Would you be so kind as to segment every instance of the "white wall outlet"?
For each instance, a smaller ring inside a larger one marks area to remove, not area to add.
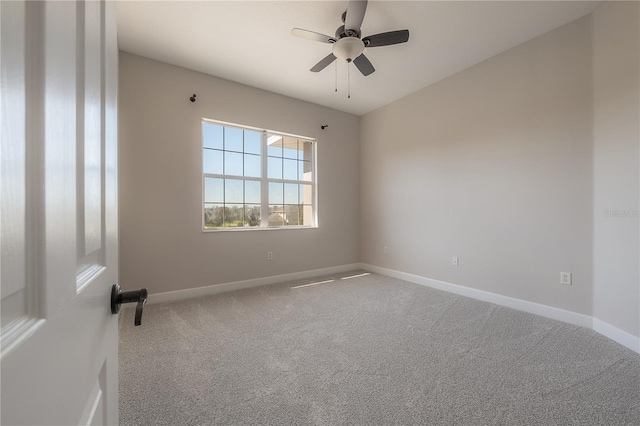
[[[561,284],[571,286],[572,284],[572,274],[568,272],[561,272],[561,278],[560,282]]]
[[[273,260],[273,253],[272,251],[268,251],[267,255],[267,259],[269,260]]]
[[[384,254],[387,254],[388,252],[388,247],[386,246],[384,246],[383,249]]]
[[[459,261],[458,257],[452,257],[452,261],[451,261],[453,266],[457,266],[459,265]]]

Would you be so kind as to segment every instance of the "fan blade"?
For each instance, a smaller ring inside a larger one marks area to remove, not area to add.
[[[312,67],[310,71],[314,72],[318,72],[322,70],[335,61],[336,57],[332,54],[330,54],[324,58],[313,67]]]
[[[298,28],[293,28],[290,34],[297,37],[304,38],[309,40],[316,41],[326,43],[335,43],[336,39],[327,35],[311,31]]]
[[[371,74],[376,70],[368,59],[364,54],[362,54],[356,58],[353,62],[360,72],[365,76],[367,76]]]
[[[367,6],[367,0],[350,0],[347,8],[344,27],[345,27],[345,30],[354,30],[359,32],[363,21]]]
[[[365,37],[361,39],[365,43],[365,47],[375,47],[391,45],[408,42],[409,37],[409,30],[400,30],[382,33]]]

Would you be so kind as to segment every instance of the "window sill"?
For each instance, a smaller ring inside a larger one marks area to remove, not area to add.
[[[294,230],[302,230],[317,229],[319,226],[284,226],[282,227],[244,227],[212,228],[206,228],[202,229],[203,234],[204,233],[233,232],[259,231],[271,231]]]

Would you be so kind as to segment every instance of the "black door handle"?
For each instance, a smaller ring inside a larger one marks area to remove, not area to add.
[[[141,325],[142,312],[147,300],[148,293],[146,288],[133,291],[122,292],[118,283],[112,285],[111,300],[111,310],[112,314],[116,314],[119,312],[121,303],[137,303],[135,317],[135,326]]]

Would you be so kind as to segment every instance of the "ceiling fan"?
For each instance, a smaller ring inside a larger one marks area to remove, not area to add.
[[[348,63],[352,62],[365,77],[371,74],[376,70],[363,52],[365,48],[385,46],[408,42],[409,36],[409,30],[405,29],[372,35],[361,38],[361,27],[367,7],[367,0],[350,0],[346,10],[342,15],[343,25],[337,28],[334,37],[296,27],[290,32],[294,36],[325,43],[333,44],[332,52],[311,68],[311,72],[319,72],[338,59],[344,60]]]

